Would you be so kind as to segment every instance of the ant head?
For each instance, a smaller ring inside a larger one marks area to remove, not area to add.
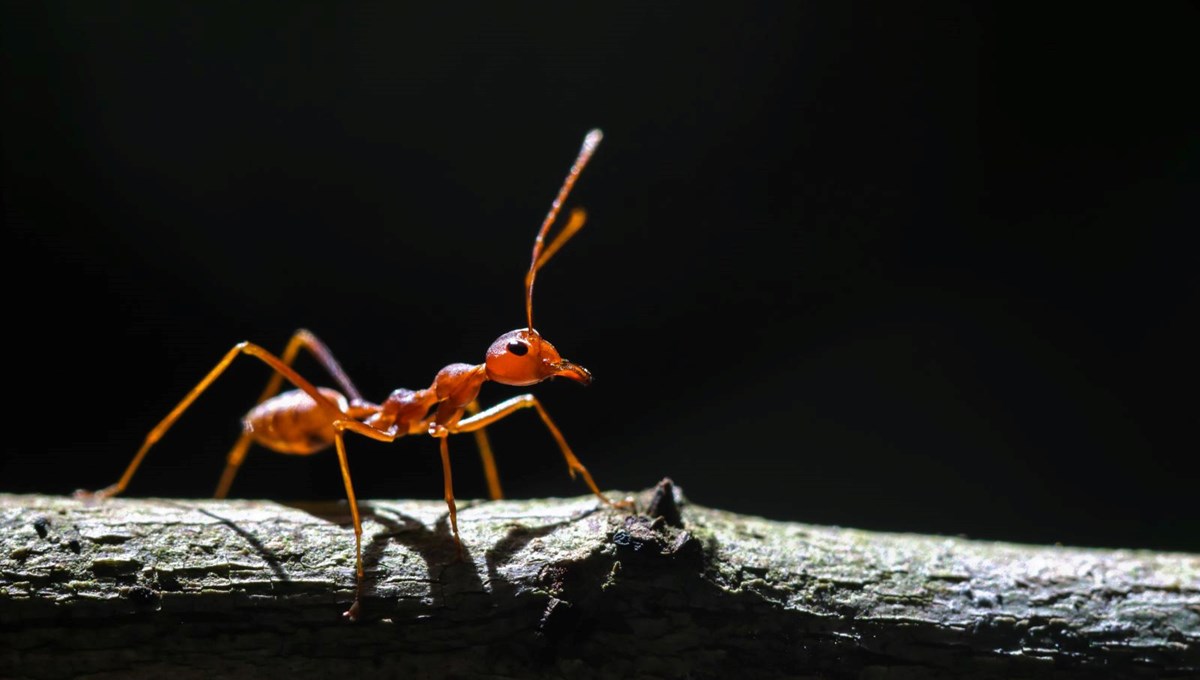
[[[564,377],[586,385],[591,382],[592,376],[587,369],[562,359],[555,347],[541,337],[535,329],[528,328],[514,330],[502,335],[494,341],[487,351],[485,363],[488,378],[499,383],[515,386],[525,386],[535,384],[552,377]]]
[[[573,210],[563,231],[545,248],[544,239],[550,227],[554,222],[563,203],[602,137],[601,130],[595,129],[587,134],[577,157],[556,197],[535,238],[530,265],[525,280],[525,300],[527,327],[506,333],[493,342],[487,352],[485,365],[488,379],[515,387],[531,385],[552,377],[565,377],[585,385],[591,383],[592,375],[584,368],[562,359],[552,344],[542,338],[532,326],[532,297],[535,278],[538,271],[583,225],[587,215],[580,209]]]

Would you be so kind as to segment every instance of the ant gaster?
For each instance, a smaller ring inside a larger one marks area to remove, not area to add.
[[[439,440],[444,480],[444,495],[458,555],[462,556],[447,439],[450,434],[474,433],[479,448],[491,499],[503,498],[492,451],[483,429],[521,409],[534,408],[561,449],[572,477],[579,473],[593,493],[609,506],[626,505],[613,502],[602,493],[537,398],[531,394],[521,394],[482,411],[475,400],[483,383],[489,380],[513,386],[529,386],[557,376],[586,385],[593,379],[587,369],[562,358],[554,346],[533,329],[532,296],[536,274],[583,225],[587,216],[582,209],[574,209],[560,234],[546,247],[543,242],[562,205],[602,137],[600,129],[589,131],[579,152],[535,238],[530,266],[525,278],[526,327],[507,332],[490,344],[483,364],[452,363],[439,371],[430,386],[420,390],[396,389],[380,404],[366,402],[327,347],[313,334],[303,329],[296,331],[279,357],[254,343],[242,342],[232,347],[206,376],[152,429],[117,483],[95,492],[77,491],[78,497],[103,499],[123,492],[148,451],[192,404],[242,353],[257,358],[274,370],[255,407],[243,417],[244,431],[230,451],[214,497],[224,498],[252,442],[283,454],[309,455],[334,444],[353,520],[356,545],[356,600],[343,616],[352,621],[359,616],[363,577],[361,521],[343,436],[348,431],[385,443],[409,434],[427,434]],[[337,382],[342,391],[313,385],[290,367],[302,347],[312,354]],[[297,389],[278,393],[285,379]]]

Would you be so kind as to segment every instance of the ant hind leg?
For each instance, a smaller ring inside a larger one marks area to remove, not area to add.
[[[123,492],[152,446],[159,441],[192,404],[230,365],[240,354],[248,354],[261,360],[294,385],[305,392],[319,404],[323,405],[333,413],[340,414],[338,406],[329,401],[319,390],[280,359],[260,346],[249,342],[241,342],[230,349],[204,377],[146,436],[143,443],[117,482],[98,491],[92,492],[81,490],[74,494],[79,498],[105,499]]]
[[[352,403],[363,402],[360,393],[326,345],[307,329],[300,328],[293,333],[279,359],[285,365],[291,368],[301,348],[306,349],[326,370],[335,380]],[[252,442],[252,437],[247,434],[242,434],[227,455],[227,462],[213,497],[219,499],[225,498]],[[274,372],[255,403],[260,404],[277,394],[282,386],[285,375],[279,372]]]

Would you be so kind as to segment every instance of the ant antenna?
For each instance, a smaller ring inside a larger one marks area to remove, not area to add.
[[[571,190],[579,175],[590,159],[603,134],[600,129],[593,129],[586,136],[579,153],[569,172],[536,236],[532,252],[531,265],[525,279],[527,322],[529,330],[533,330],[532,317],[532,294],[536,273],[564,243],[580,229],[586,219],[586,212],[578,209],[572,212],[570,220],[562,232],[551,244],[544,254],[542,253],[544,238],[555,220],[563,202]]]

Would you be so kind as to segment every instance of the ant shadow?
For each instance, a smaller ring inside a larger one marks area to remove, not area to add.
[[[439,609],[453,606],[466,597],[488,597],[498,601],[511,596],[517,588],[505,578],[501,570],[531,542],[600,511],[598,506],[549,523],[532,525],[522,521],[509,520],[507,533],[485,549],[482,570],[478,567],[467,542],[463,544],[461,554],[450,528],[448,511],[439,514],[433,526],[390,505],[366,503],[359,507],[362,520],[370,519],[382,526],[384,530],[364,535],[362,557],[366,576],[363,585],[363,600],[375,602],[366,606],[366,611],[395,611],[399,603],[380,580],[387,578],[389,570],[379,568],[390,543],[395,542],[415,554],[424,562],[428,596],[413,598],[422,601],[422,609],[431,606]],[[257,536],[230,519],[208,509],[188,504],[178,504],[181,508],[199,513],[213,519],[236,534],[266,563],[276,583],[289,583],[293,581],[280,558]],[[348,507],[300,502],[281,504],[319,519],[350,528],[352,523]],[[460,512],[490,501],[461,503]]]
[[[382,575],[379,566],[389,543],[395,542],[416,553],[425,564],[431,604],[439,608],[447,606],[447,600],[471,593],[484,593],[486,589],[476,570],[469,548],[464,543],[461,554],[450,530],[448,512],[440,515],[431,530],[423,521],[390,507],[379,507],[370,504],[359,507],[363,519],[371,518],[386,529],[364,537],[363,562],[365,574],[364,593],[371,593],[379,583],[372,583],[372,575],[376,580]]]
[[[190,509],[214,519],[231,530],[248,543],[253,549],[266,563],[271,570],[275,580],[283,582],[291,582],[290,578],[280,561],[269,548],[264,545],[255,535],[242,528],[235,522],[204,508],[192,506]]]
[[[430,591],[431,604],[438,608],[448,606],[460,598],[470,596],[489,596],[494,599],[502,599],[514,593],[517,588],[504,578],[500,570],[530,542],[595,513],[600,508],[594,508],[566,519],[535,526],[512,522],[505,536],[484,551],[484,570],[487,582],[482,578],[469,547],[464,542],[460,558],[457,544],[450,529],[448,512],[440,514],[432,529],[420,520],[389,506],[366,505],[360,509],[363,517],[372,519],[385,527],[385,531],[375,533],[364,543],[363,560],[366,573],[365,591],[373,591],[372,575],[380,576],[378,567],[389,542],[394,541],[414,552],[425,562]],[[472,503],[460,505],[460,512],[476,505]]]
[[[599,506],[566,519],[533,527],[511,521],[507,534],[485,552],[485,566],[489,581],[493,586],[493,593],[498,597],[506,597],[515,591],[515,587],[501,575],[500,568],[509,563],[527,544],[536,539],[544,537],[559,529],[581,520],[599,510]]]

